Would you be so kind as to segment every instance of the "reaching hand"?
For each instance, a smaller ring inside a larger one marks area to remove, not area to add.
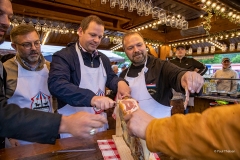
[[[145,135],[148,124],[155,118],[153,117],[144,111],[140,109],[139,109],[134,112],[125,116],[124,115],[124,119],[128,122],[127,123],[128,130],[130,135],[133,135],[142,139],[146,139],[146,135]]]
[[[10,141],[11,147],[13,147],[20,146],[20,144],[18,140],[16,139],[9,138],[9,143]]]
[[[118,88],[117,97],[118,99],[122,99],[124,97],[131,97],[131,90],[129,86],[127,85],[125,81],[119,81],[118,84]]]
[[[107,119],[101,115],[99,114],[92,114],[85,112],[78,112],[69,116],[62,116],[62,118],[59,130],[60,133],[69,133],[76,137],[83,138],[89,138],[93,135],[89,132],[93,129],[95,129],[103,127],[103,125],[107,123]]]
[[[115,106],[115,102],[111,99],[107,97],[101,96],[94,96],[91,101],[91,106],[98,108],[96,109],[106,110]]]
[[[181,81],[181,85],[185,90],[186,95],[186,99],[184,103],[184,106],[185,108],[188,103],[189,99],[189,94],[192,93],[199,93],[204,83],[203,77],[199,74],[195,72],[191,72],[189,71],[187,72],[182,76]]]

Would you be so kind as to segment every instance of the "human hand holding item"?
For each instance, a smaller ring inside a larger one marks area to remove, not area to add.
[[[181,86],[185,89],[186,97],[184,104],[185,109],[187,105],[188,104],[189,98],[190,93],[199,93],[204,83],[204,81],[203,77],[199,74],[195,72],[191,72],[189,71],[187,72],[182,76],[181,81]]]
[[[107,123],[107,119],[101,115],[99,114],[91,114],[87,112],[78,112],[69,116],[62,116],[62,118],[59,129],[59,133],[69,133],[73,135],[74,137],[85,138],[89,138],[96,133],[97,128],[99,128],[103,127],[103,125]]]
[[[127,122],[128,132],[129,130],[130,135],[133,135],[140,138],[145,140],[146,139],[146,135],[145,135],[147,127],[152,120],[154,119],[156,119],[141,109],[139,107],[139,109],[130,114],[127,114],[124,118]]]
[[[20,146],[20,144],[18,140],[17,139],[9,138],[8,139],[10,143],[12,148],[13,147]]]
[[[118,99],[122,99],[124,97],[131,97],[131,89],[130,88],[125,81],[119,81],[118,84],[118,90],[117,95],[116,95]]]
[[[91,106],[95,107],[100,110],[106,110],[115,106],[115,102],[111,99],[107,97],[101,96],[94,96],[91,100]]]

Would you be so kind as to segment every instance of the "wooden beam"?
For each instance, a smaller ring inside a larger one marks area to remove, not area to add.
[[[38,18],[43,18],[48,20],[52,20],[59,21],[75,23],[80,24],[83,18],[86,18],[81,16],[81,14],[77,15],[59,12],[56,11],[43,9],[39,8],[37,9],[30,6],[26,6],[17,4],[13,4],[13,8],[14,14],[20,14],[24,16],[26,16]],[[116,30],[123,32],[126,32],[126,30],[121,29],[119,25],[115,25],[114,27],[114,21],[104,21],[106,30],[107,29]],[[72,18],[69,18],[70,17]]]

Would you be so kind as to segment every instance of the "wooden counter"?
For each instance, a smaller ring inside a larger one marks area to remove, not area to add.
[[[194,107],[192,107],[189,109],[189,113],[196,112],[202,113],[204,110],[210,107],[210,103],[213,102],[215,102],[217,100],[222,100],[227,101],[233,103],[240,103],[240,99],[238,98],[233,98],[221,96],[216,96],[204,95],[202,96],[198,96],[194,98]]]
[[[43,144],[38,144],[38,143],[27,145],[17,147],[13,148],[3,149],[0,150],[0,160],[18,159],[35,160],[47,160],[52,159],[50,160],[56,159],[60,160],[65,159],[72,159],[93,160],[103,160],[103,157],[97,143],[97,140],[108,139],[112,139],[112,135],[116,134],[115,133],[115,130],[109,130],[107,131],[98,133],[95,135],[90,139],[78,139],[73,137],[61,139],[57,140],[55,145]],[[91,149],[93,148],[97,149],[93,151],[81,152],[55,153],[55,151],[70,149]]]

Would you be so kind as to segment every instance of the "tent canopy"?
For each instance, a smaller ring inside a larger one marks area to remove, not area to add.
[[[112,51],[108,50],[97,50],[100,52],[104,54],[109,58],[111,62],[123,62],[126,60],[124,58],[118,55],[113,53]]]
[[[49,57],[48,61],[49,59],[51,62],[51,58],[52,54],[56,52],[57,51],[61,50],[61,49],[65,47],[61,46],[56,46],[46,45],[42,45],[41,48],[42,53],[44,57]],[[104,54],[109,58],[111,62],[124,62],[125,60],[124,58],[113,53],[112,51],[108,50],[97,50]],[[3,49],[14,50],[11,46],[11,42],[4,42],[0,47],[0,49]]]

